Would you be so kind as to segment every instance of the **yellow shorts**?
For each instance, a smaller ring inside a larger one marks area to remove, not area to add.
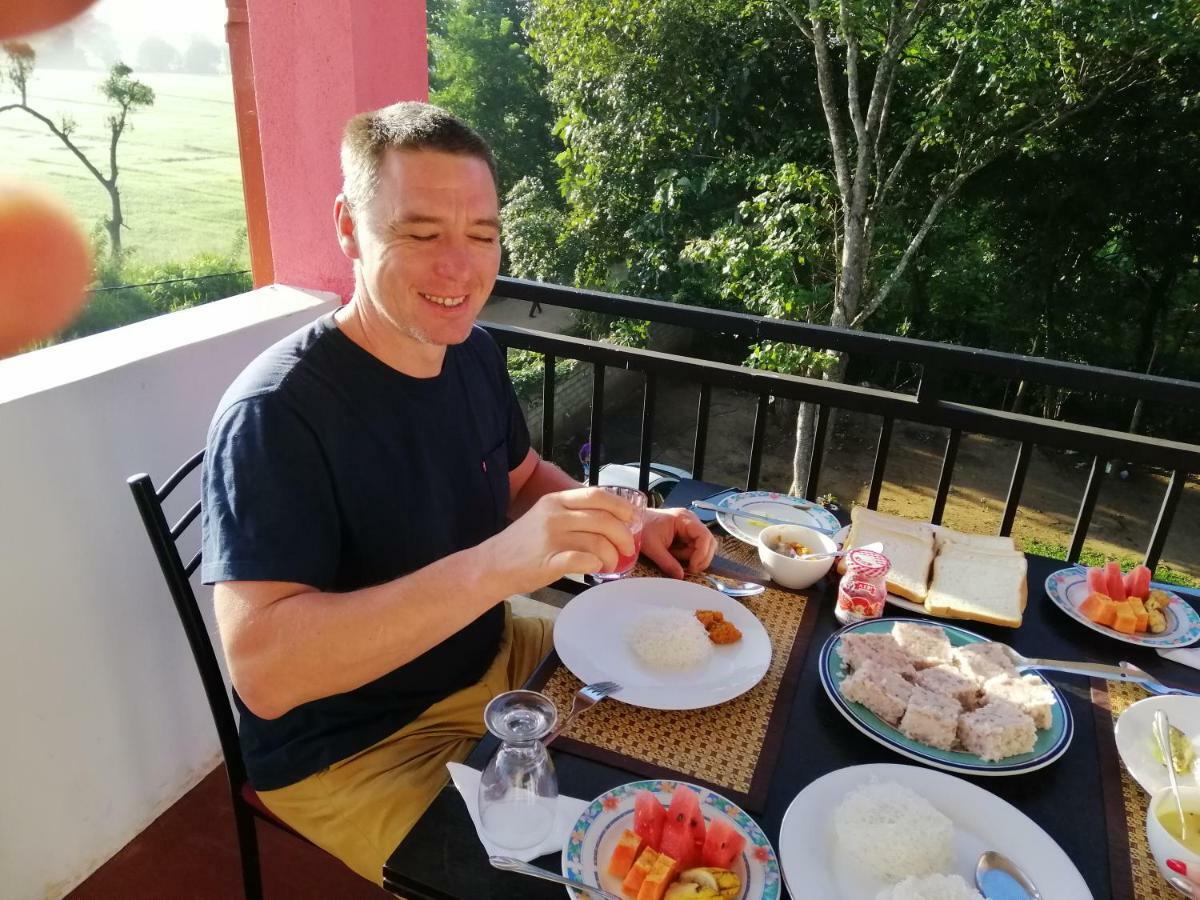
[[[420,717],[373,746],[295,784],[258,794],[267,807],[300,834],[335,856],[361,876],[379,885],[384,863],[448,781],[446,762],[462,762],[485,732],[482,717],[483,708],[495,695],[521,686],[552,647],[552,619],[513,616],[506,601],[504,635],[494,662],[479,683],[454,693],[426,710]]]

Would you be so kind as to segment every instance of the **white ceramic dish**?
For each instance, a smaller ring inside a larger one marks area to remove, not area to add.
[[[755,513],[786,522],[812,528],[830,534],[839,529],[840,525],[836,517],[822,506],[803,499],[768,491],[749,491],[725,496],[717,503],[722,509],[716,513],[716,519],[726,532],[745,543],[756,547],[759,533],[771,523],[741,515],[731,515],[729,511],[751,514]]]
[[[1155,712],[1160,709],[1165,712],[1171,724],[1188,735],[1198,756],[1196,767],[1200,769],[1200,697],[1172,696],[1152,696],[1132,704],[1119,716],[1115,726],[1115,738],[1119,756],[1134,780],[1151,796],[1169,785],[1166,768],[1152,754],[1152,725]],[[1179,785],[1193,787],[1199,784],[1194,772],[1179,775]]]
[[[738,696],[759,682],[770,666],[772,647],[762,623],[743,604],[715,590],[691,583],[667,578],[627,578],[588,589],[571,600],[555,620],[554,645],[564,665],[585,684],[606,680],[616,680],[623,688],[612,698],[626,704],[655,709],[694,709],[716,705]],[[651,609],[673,607],[692,612],[699,609],[718,610],[744,635],[737,643],[713,647],[712,656],[701,666],[678,670],[667,670],[647,666],[632,650],[628,635],[636,620]]]
[[[1167,880],[1174,874],[1166,866],[1166,859],[1178,859],[1186,864],[1190,874],[1200,871],[1200,855],[1193,852],[1167,831],[1158,819],[1158,812],[1165,806],[1174,806],[1175,802],[1173,793],[1169,788],[1157,792],[1150,801],[1146,818],[1146,832],[1148,845],[1160,875]],[[1194,786],[1185,788],[1180,786],[1180,795],[1185,813],[1190,812],[1200,812],[1200,788]]]
[[[597,885],[613,893],[621,894],[620,881],[607,874],[607,864],[624,829],[632,829],[636,794],[645,789],[656,795],[664,806],[668,807],[674,790],[690,790],[697,793],[706,823],[720,817],[733,826],[747,840],[742,852],[731,868],[741,880],[742,888],[736,900],[778,900],[781,882],[777,857],[769,841],[756,822],[736,805],[711,790],[682,782],[651,780],[622,785],[606,792],[592,802],[580,817],[570,835],[562,856],[562,870],[565,877],[583,883]],[[581,896],[568,887],[567,894],[574,899]]]
[[[867,874],[856,855],[842,852],[833,836],[833,812],[852,788],[871,781],[894,781],[921,794],[955,823],[953,872],[973,884],[974,867],[983,850],[996,850],[1013,860],[1032,880],[1044,898],[1056,900],[1092,900],[1092,895],[1076,866],[1046,832],[1022,812],[990,792],[953,775],[915,766],[877,763],[838,769],[810,783],[790,804],[781,826],[777,849],[791,897],[827,900],[867,900],[887,886]]]
[[[772,525],[761,530],[758,539],[758,554],[761,562],[776,583],[790,589],[798,590],[810,587],[826,575],[835,563],[834,558],[803,560],[787,556],[773,549],[780,540],[802,544],[812,552],[836,552],[839,546],[825,533],[804,526],[794,525]]]

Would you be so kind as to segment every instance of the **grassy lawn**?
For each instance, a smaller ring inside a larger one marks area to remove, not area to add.
[[[133,114],[132,127],[121,139],[118,152],[119,179],[126,222],[125,244],[141,262],[180,261],[201,252],[230,253],[245,225],[231,81],[229,75],[134,74],[156,91],[156,105]],[[67,148],[38,121],[21,111],[13,110],[0,115],[0,173],[47,185],[66,198],[89,229],[109,212],[107,193]],[[97,89],[104,72],[36,69],[30,85],[30,105],[54,119],[69,115],[78,123],[74,139],[103,173],[107,174],[108,127],[105,120],[112,110]],[[0,106],[16,98],[10,84],[0,85]],[[238,254],[249,264],[243,241]]]

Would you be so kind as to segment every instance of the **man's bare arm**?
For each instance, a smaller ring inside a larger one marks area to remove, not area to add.
[[[623,500],[600,490],[578,489],[546,495],[516,522],[487,541],[387,583],[345,593],[320,592],[306,585],[283,582],[226,582],[217,585],[214,594],[219,630],[234,685],[250,710],[264,718],[276,718],[303,703],[355,689],[414,659],[469,624],[506,596],[543,587],[570,572],[592,572],[615,566],[618,554],[633,551],[628,525],[633,509]]]

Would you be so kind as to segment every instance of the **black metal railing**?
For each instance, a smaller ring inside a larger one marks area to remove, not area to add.
[[[646,321],[916,364],[922,373],[916,395],[777,373],[648,350],[620,347],[580,338],[484,322],[500,346],[545,354],[542,448],[554,446],[554,365],[558,359],[573,359],[592,364],[591,445],[600,448],[603,433],[605,369],[609,367],[642,372],[644,387],[640,445],[640,486],[645,489],[649,481],[657,380],[661,377],[684,379],[700,386],[692,475],[702,479],[713,386],[754,393],[758,402],[750,448],[746,490],[756,488],[763,456],[769,398],[777,397],[818,404],[806,496],[817,497],[826,432],[832,408],[882,416],[868,500],[871,509],[878,504],[895,420],[949,429],[931,520],[940,523],[951,486],[959,443],[964,431],[1020,442],[998,533],[1010,535],[1035,444],[1090,454],[1091,467],[1067,553],[1068,562],[1078,561],[1098,496],[1106,461],[1116,459],[1168,470],[1170,477],[1145,554],[1146,564],[1153,569],[1160,557],[1187,476],[1200,472],[1200,446],[954,402],[940,395],[942,372],[975,373],[1150,401],[1167,401],[1200,409],[1200,383],[997,352],[802,323],[500,277],[494,295]],[[597,484],[600,465],[590,467],[589,483]]]

